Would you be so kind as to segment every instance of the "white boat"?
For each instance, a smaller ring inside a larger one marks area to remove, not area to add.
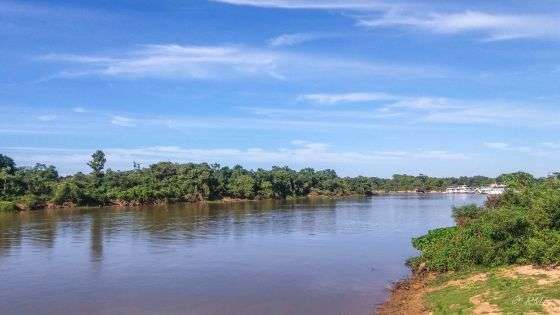
[[[466,194],[475,193],[476,191],[470,187],[466,185],[461,185],[459,186],[455,186],[449,187],[446,189],[446,193],[453,194]]]
[[[498,195],[503,194],[506,190],[506,186],[502,184],[491,184],[491,185],[483,187],[480,187],[480,193],[484,194],[493,195]]]
[[[445,192],[449,194],[470,194],[475,193],[493,195],[499,195],[504,193],[506,189],[506,186],[501,184],[490,184],[492,185],[473,188],[466,185],[454,186],[448,187]]]

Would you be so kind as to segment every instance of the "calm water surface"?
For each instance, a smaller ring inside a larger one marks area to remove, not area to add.
[[[451,206],[469,203],[483,203],[484,196],[407,195],[331,201],[251,202],[234,204],[186,205],[129,209],[62,210],[0,215],[0,314],[371,314],[377,305],[387,297],[387,288],[392,282],[409,275],[403,261],[416,253],[410,245],[411,237],[420,235],[432,228],[451,225]]]

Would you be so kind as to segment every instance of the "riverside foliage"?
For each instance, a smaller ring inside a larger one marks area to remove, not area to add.
[[[413,246],[420,251],[421,255],[411,260],[412,266],[417,268],[423,264],[427,269],[438,271],[461,270],[477,267],[492,267],[519,264],[555,265],[560,264],[560,180],[558,174],[539,181],[529,178],[524,173],[519,176],[509,176],[508,181],[509,189],[505,194],[488,200],[483,208],[471,205],[453,209],[457,226],[432,230],[426,235],[413,239]]]
[[[390,179],[374,177],[339,177],[334,170],[317,170],[305,168],[298,171],[285,167],[274,166],[270,169],[248,170],[240,166],[229,167],[216,164],[206,164],[161,162],[142,168],[135,162],[132,170],[121,171],[105,170],[106,157],[102,151],[96,151],[88,165],[92,170],[90,174],[79,173],[69,176],[60,176],[54,166],[38,164],[32,167],[18,167],[10,157],[0,154],[0,210],[27,209],[67,205],[93,206],[117,204],[123,205],[151,204],[178,201],[191,202],[231,198],[236,199],[279,199],[303,197],[311,195],[326,196],[369,195],[379,192],[414,191],[426,192],[443,190],[450,185],[463,185],[478,186],[490,184],[496,179],[480,176],[452,178],[437,178],[425,176],[395,175]]]

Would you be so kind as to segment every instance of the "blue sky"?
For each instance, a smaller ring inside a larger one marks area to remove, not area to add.
[[[252,168],[280,165],[335,169],[342,175],[390,176],[395,173],[426,174],[441,176],[474,175],[494,175],[523,169],[541,176],[560,169],[560,1],[486,1],[238,0],[98,1],[0,1],[0,152],[13,157],[21,166],[42,162],[55,165],[64,173],[87,169],[86,160],[97,147],[107,152],[109,168],[130,169],[134,160],[145,165],[161,160],[217,162],[226,165],[240,164]]]

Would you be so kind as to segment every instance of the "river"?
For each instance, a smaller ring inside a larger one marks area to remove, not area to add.
[[[124,209],[101,208],[91,209],[56,210],[0,214],[0,314],[323,314],[371,314],[377,305],[386,299],[391,283],[407,276],[409,272],[404,260],[416,254],[411,245],[411,237],[420,235],[433,228],[452,225],[451,206],[469,203],[482,203],[485,197],[477,195],[411,194],[332,200],[317,200],[270,202],[211,203],[206,205],[182,204]]]

